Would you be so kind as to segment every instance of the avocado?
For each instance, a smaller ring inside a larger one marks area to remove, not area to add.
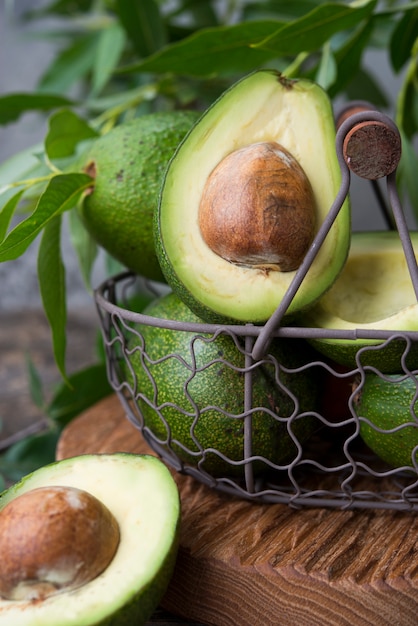
[[[228,89],[201,117],[178,147],[166,171],[155,221],[155,245],[161,268],[169,285],[200,318],[213,322],[234,321],[262,323],[270,317],[280,303],[312,241],[334,201],[340,186],[341,174],[335,150],[335,129],[332,109],[328,96],[318,85],[305,79],[291,80],[272,70],[260,70],[245,77]],[[349,204],[346,200],[306,276],[288,308],[289,315],[310,305],[335,281],[346,259],[351,232]]]
[[[363,440],[374,453],[392,467],[412,467],[418,470],[418,419],[416,411],[417,403],[417,376],[388,375],[381,376],[373,372],[367,372],[363,385],[358,388],[355,405],[357,414],[360,420],[360,433]]]
[[[398,335],[403,331],[418,331],[418,305],[401,240],[398,231],[353,232],[349,255],[345,266],[337,280],[327,293],[308,311],[301,316],[301,324],[307,327],[355,332],[359,330],[371,333],[371,337],[345,339],[316,337],[311,342],[317,350],[339,364],[349,367],[357,367],[356,357],[362,365],[374,366],[384,373],[396,373],[403,370],[401,358],[405,352],[405,364],[411,369],[418,368],[418,341],[412,340],[409,348],[405,340]],[[386,342],[373,337],[373,332],[381,330],[393,331]],[[412,246],[418,252],[418,232],[410,232]]]
[[[74,457],[47,465],[35,471],[0,495],[0,532],[3,542],[0,609],[0,626],[34,626],[122,626],[145,623],[161,600],[171,577],[177,553],[180,512],[178,489],[168,469],[160,460],[153,456],[117,453]],[[71,586],[69,582],[72,567],[77,577],[83,578],[98,550],[108,550],[108,542],[113,544],[110,561],[105,568],[91,579]],[[106,510],[106,523],[113,519],[118,529],[116,540],[112,538],[116,531],[103,530],[100,522],[101,508]],[[21,581],[11,586],[8,576],[3,576],[5,567],[8,575],[14,569]],[[81,560],[74,565],[73,558],[78,553]],[[13,544],[10,550],[4,545],[7,539]],[[14,558],[7,559],[8,551],[12,556],[12,548],[15,552]],[[109,534],[107,542],[102,532]],[[83,506],[88,500],[90,509]]]
[[[143,311],[152,323],[136,324],[126,340],[125,357],[128,361],[124,378],[131,384],[135,399],[144,421],[145,430],[149,429],[161,445],[174,451],[181,460],[214,476],[230,475],[241,476],[244,472],[244,404],[245,354],[242,340],[219,328],[215,334],[201,332],[202,321],[172,292],[157,299]],[[312,371],[293,372],[291,368],[302,366],[310,345],[304,342],[279,340],[271,346],[270,353],[263,360],[247,368],[252,371],[253,387],[251,427],[253,456],[262,456],[277,464],[298,455],[298,448],[293,440],[304,441],[310,436],[315,424],[310,415],[301,415],[305,411],[315,411],[317,396],[317,385]],[[158,320],[173,320],[197,325],[196,332],[159,327]],[[253,467],[257,474],[267,469],[266,463],[255,460]]]
[[[80,215],[87,230],[96,242],[112,256],[129,269],[147,278],[164,281],[155,253],[153,237],[153,215],[156,208],[165,169],[177,145],[198,118],[197,111],[186,110],[149,113],[114,127],[96,140],[84,158],[82,169],[94,178],[94,185],[85,195],[79,207]]]

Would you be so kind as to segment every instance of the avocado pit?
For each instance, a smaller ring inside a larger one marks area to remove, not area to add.
[[[73,487],[51,486],[37,488],[22,494],[7,504],[0,512],[0,595],[4,600],[29,601],[42,600],[61,591],[74,589],[94,579],[106,569],[115,555],[120,539],[119,526],[113,515],[103,503],[90,493]]]
[[[276,142],[269,141],[251,144],[230,153],[216,166],[207,179],[200,202],[198,218],[202,238],[212,251],[229,262],[262,270],[293,271],[299,267],[314,237],[316,209],[314,195],[309,179],[296,159],[282,146]]]

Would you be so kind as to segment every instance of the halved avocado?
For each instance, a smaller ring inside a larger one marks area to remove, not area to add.
[[[258,144],[279,146],[284,152],[283,163],[293,157],[301,167],[313,191],[315,232],[320,227],[332,204],[339,188],[341,175],[335,151],[335,130],[332,108],[327,95],[319,86],[307,80],[290,80],[272,70],[260,70],[246,77],[227,90],[198,121],[178,147],[166,172],[155,224],[156,253],[167,281],[173,289],[199,317],[211,321],[232,320],[259,323],[266,321],[279,305],[297,270],[282,271],[277,267],[231,262],[218,254],[204,241],[198,219],[199,208],[206,183],[214,169],[228,156],[240,149]],[[313,303],[334,282],[346,259],[350,238],[350,209],[346,201],[288,309],[288,314],[300,310]],[[285,233],[293,228],[289,221]],[[287,186],[285,179],[277,184]],[[231,183],[234,177],[232,166]]]
[[[76,488],[95,496],[111,513],[119,526],[120,537],[116,552],[106,569],[90,582],[68,590],[64,586],[55,593],[44,598],[15,600],[0,598],[0,625],[41,626],[121,626],[129,624],[143,624],[150,616],[162,598],[172,574],[177,551],[180,513],[179,494],[171,474],[161,461],[152,456],[117,453],[119,454],[89,455],[75,457],[48,465],[37,470],[3,493],[0,500],[0,517],[6,506],[19,497],[40,488],[57,486]],[[39,537],[27,537],[28,549],[42,552]],[[60,578],[65,578],[65,572],[60,572]]]
[[[340,364],[349,367],[356,367],[356,356],[359,350],[358,358],[363,365],[373,365],[382,372],[389,373],[402,371],[401,358],[405,352],[407,366],[413,369],[418,368],[418,341],[412,340],[410,348],[404,339],[395,336],[397,331],[418,331],[418,304],[399,233],[394,231],[353,233],[349,255],[345,267],[332,287],[303,317],[302,321],[305,326],[344,331],[370,331],[372,337],[355,339],[315,338],[311,342],[318,351]],[[373,338],[373,331],[379,330],[393,331],[394,336],[385,341]],[[418,232],[411,232],[410,236],[414,249],[418,252]]]

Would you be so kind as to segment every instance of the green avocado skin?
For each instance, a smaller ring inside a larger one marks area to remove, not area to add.
[[[364,384],[358,394],[356,404],[356,412],[360,419],[360,433],[363,440],[374,453],[392,467],[414,466],[418,461],[418,451],[412,452],[418,444],[418,419],[415,414],[417,403],[417,378],[413,376],[405,378],[398,375],[389,375],[382,377],[372,372],[367,372]],[[367,423],[363,418],[369,420],[371,424]],[[378,428],[387,432],[379,432]],[[399,430],[392,430],[402,426]]]
[[[160,189],[166,168],[177,146],[199,117],[198,111],[187,110],[149,113],[119,125],[95,141],[84,160],[83,169],[95,177],[92,193],[85,195],[79,207],[80,216],[87,230],[95,241],[113,257],[132,271],[147,278],[165,282],[155,252],[153,233],[154,212],[158,204]]]
[[[167,443],[182,461],[199,467],[213,476],[230,475],[239,476],[243,473],[244,445],[244,421],[238,417],[244,413],[244,379],[245,355],[230,335],[221,333],[212,342],[211,335],[162,328],[141,324],[134,327],[141,335],[132,334],[127,340],[126,358],[130,360],[124,376],[136,391],[136,400],[144,418],[145,425],[160,442]],[[268,360],[253,369],[253,393],[252,406],[257,409],[252,414],[253,455],[260,455],[277,464],[296,453],[296,446],[288,432],[286,419],[279,421],[271,414],[280,414],[281,418],[288,418],[294,413],[295,403],[290,394],[279,387],[275,379],[276,373],[272,360]],[[281,371],[279,375],[280,384],[287,385],[300,400],[299,412],[316,410],[317,388],[311,372],[289,373]],[[151,304],[143,313],[157,318],[196,323],[202,322],[175,294],[170,293]],[[301,359],[297,351],[301,346],[292,341],[291,346],[282,340],[269,351],[281,362],[291,368],[301,366]],[[292,427],[293,434],[303,443],[311,434],[314,420],[307,416],[293,420]],[[263,461],[254,461],[254,468],[258,474],[267,468]],[[194,362],[197,368],[196,374],[192,376]],[[228,460],[214,452],[214,448]],[[131,372],[136,372],[134,381]]]
[[[363,367],[373,367],[385,374],[393,374],[402,371],[402,359],[404,358],[406,367],[410,369],[415,369],[418,364],[418,342],[414,340],[409,348],[404,339],[399,339],[395,337],[379,344],[376,340],[339,340],[309,339],[311,345],[319,352],[335,362],[348,368],[352,368],[357,367],[357,362]]]
[[[154,612],[157,608],[167,589],[173,574],[178,552],[180,523],[178,523],[177,538],[175,543],[163,562],[162,562],[158,577],[145,586],[138,592],[133,594],[131,600],[114,614],[92,626],[131,626],[134,624],[138,626],[144,625],[151,617]]]

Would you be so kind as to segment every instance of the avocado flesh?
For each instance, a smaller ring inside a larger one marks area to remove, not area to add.
[[[418,305],[399,233],[386,231],[353,233],[349,255],[345,267],[332,287],[302,318],[302,323],[306,326],[338,330],[363,330],[418,331]],[[353,340],[315,338],[312,343],[316,349],[340,364],[350,367],[356,366],[356,356],[358,349],[382,345],[382,340],[361,338]],[[401,339],[393,339],[384,347],[363,352],[360,358],[363,364],[375,365],[383,372],[389,373],[401,370],[400,360],[407,343]],[[409,351],[407,362],[409,367],[418,367],[418,349],[414,341]],[[418,251],[418,232],[411,232],[410,236],[414,249]]]
[[[113,559],[105,571],[91,582],[70,591],[62,591],[41,601],[13,601],[0,599],[0,626],[7,626],[91,626],[125,626],[145,623],[162,598],[171,576],[177,551],[180,509],[177,487],[167,468],[156,457],[119,453],[111,455],[86,455],[65,460],[44,467],[29,475],[1,495],[0,504],[1,509],[14,498],[37,487],[60,485],[76,487],[90,492],[102,501],[114,515],[120,527],[120,543]]]
[[[209,175],[222,159],[235,150],[257,142],[277,142],[290,152],[302,167],[311,184],[316,204],[316,223],[318,229],[331,206],[339,188],[341,176],[335,149],[335,130],[332,110],[328,97],[320,87],[306,80],[287,80],[274,71],[262,70],[248,76],[224,93],[200,119],[179,146],[166,172],[156,219],[155,235],[157,256],[168,283],[198,316],[209,321],[228,320],[263,322],[268,319],[280,303],[296,272],[267,271],[235,265],[214,253],[204,242],[198,226],[198,209],[203,189]],[[288,308],[288,313],[300,310],[314,302],[332,284],[345,262],[350,240],[350,212],[347,200],[319,251],[305,279]]]

